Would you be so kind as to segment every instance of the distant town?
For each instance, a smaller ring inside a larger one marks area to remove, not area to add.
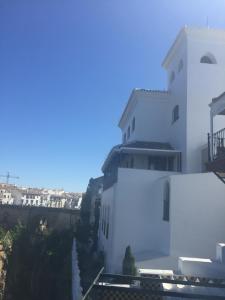
[[[52,189],[38,188],[24,187],[20,187],[16,185],[7,183],[0,183],[0,205],[14,205],[42,207],[64,208],[69,209],[79,209],[81,204],[82,198],[82,193],[78,192],[67,192],[62,189]]]

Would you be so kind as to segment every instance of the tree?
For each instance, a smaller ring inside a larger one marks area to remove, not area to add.
[[[100,212],[101,201],[100,199],[96,199],[95,204],[95,212],[94,210],[95,219],[92,230],[93,230],[92,235],[93,242],[92,251],[93,252],[97,251],[98,241],[98,232],[99,228]]]
[[[125,253],[125,255],[123,261],[123,275],[128,275],[135,276],[137,272],[137,270],[135,264],[135,259],[133,255],[132,256],[131,247],[129,246],[127,246]]]

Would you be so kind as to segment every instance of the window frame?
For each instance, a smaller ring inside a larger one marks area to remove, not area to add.
[[[178,72],[179,74],[182,70],[184,66],[184,64],[183,59],[180,59],[178,66]]]
[[[173,124],[179,120],[180,116],[179,111],[180,113],[179,105],[177,105],[179,104],[175,105],[172,111],[172,124]]]
[[[126,143],[127,138],[126,131],[123,135],[123,143]]]
[[[163,196],[163,221],[168,222],[170,221],[170,185],[169,181],[166,181],[164,185]]]
[[[130,126],[129,124],[127,131],[127,141],[129,139],[131,134]]]
[[[170,84],[172,84],[174,82],[175,78],[175,73],[173,70],[170,75],[169,82],[170,80]]]
[[[135,130],[136,122],[135,117],[133,117],[132,122],[132,132],[136,131]]]

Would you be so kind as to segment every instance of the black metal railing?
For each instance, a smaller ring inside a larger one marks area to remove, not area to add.
[[[225,158],[225,128],[224,128],[213,134],[213,138],[209,133],[208,136],[208,141],[209,157],[209,161],[211,161],[222,158]]]
[[[164,297],[168,297],[189,299],[225,299],[225,279],[204,278],[196,276],[174,275],[146,275],[145,277],[135,276],[129,276],[109,274],[104,274],[100,273],[92,286],[86,294],[83,300],[94,300],[117,299],[131,300],[135,299],[152,299],[158,296],[157,299],[164,299]],[[164,288],[164,284],[170,285],[170,288]]]

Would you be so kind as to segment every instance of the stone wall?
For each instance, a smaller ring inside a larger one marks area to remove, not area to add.
[[[10,228],[20,222],[26,225],[30,222],[37,220],[37,221],[41,220],[47,222],[47,227],[54,229],[59,230],[71,228],[76,229],[76,224],[79,218],[80,210],[75,210],[55,208],[37,207],[22,206],[12,205],[0,205],[0,225],[6,228]]]

